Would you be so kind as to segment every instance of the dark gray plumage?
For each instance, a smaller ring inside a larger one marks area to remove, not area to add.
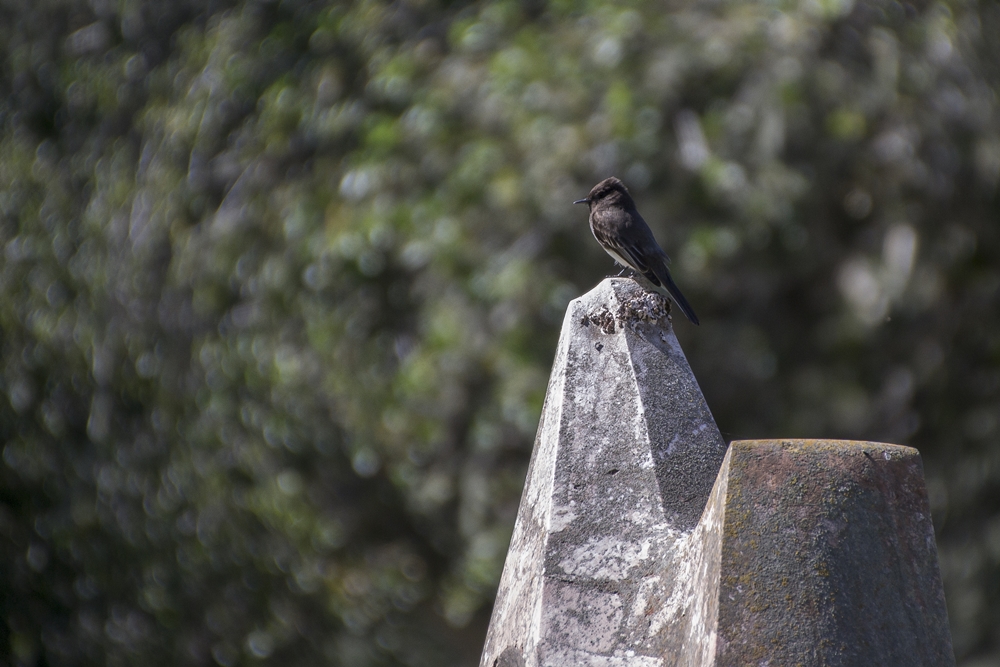
[[[660,288],[675,301],[683,313],[693,324],[698,325],[699,321],[692,308],[672,279],[668,267],[670,259],[657,243],[650,229],[637,210],[634,202],[623,183],[618,178],[610,177],[594,186],[587,197],[573,203],[588,203],[590,211],[589,222],[593,235],[609,255],[618,263],[633,270],[647,280],[655,287]]]

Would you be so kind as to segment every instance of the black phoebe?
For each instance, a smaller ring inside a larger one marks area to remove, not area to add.
[[[618,264],[631,269],[668,294],[692,323],[698,325],[699,321],[690,305],[672,279],[668,267],[670,259],[657,243],[650,229],[637,210],[634,202],[621,180],[615,177],[610,177],[595,185],[586,198],[573,202],[574,204],[588,203],[590,211],[589,222],[592,233],[603,248]]]

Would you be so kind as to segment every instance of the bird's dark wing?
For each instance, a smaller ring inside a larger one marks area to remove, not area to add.
[[[697,326],[699,321],[691,306],[672,279],[668,268],[669,258],[656,241],[650,229],[636,210],[612,209],[596,210],[592,212],[592,231],[600,243],[628,262],[630,266],[655,286],[663,288],[677,304],[688,319]]]
[[[685,315],[693,324],[698,325],[700,324],[699,320],[691,306],[672,279],[669,271],[664,264],[661,270],[661,274],[659,277],[663,287],[680,308]]]
[[[615,207],[598,209],[592,212],[591,225],[594,236],[602,246],[612,251],[628,263],[630,267],[645,277],[656,286],[662,285],[653,267],[658,264],[669,261],[665,253],[660,249],[648,227],[637,211]]]

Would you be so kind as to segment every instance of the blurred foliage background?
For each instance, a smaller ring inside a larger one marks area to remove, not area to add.
[[[677,319],[678,333],[726,439],[793,436],[873,439],[915,445],[924,454],[956,653],[962,666],[1000,665],[1000,110],[1000,4],[994,1],[794,0],[564,0],[311,2],[307,0],[0,0],[0,614],[0,662],[9,665],[474,665],[478,656],[511,530],[564,307],[615,269],[587,230],[585,209],[570,204],[608,174],[623,177],[674,263],[674,275],[703,320],[699,329]]]

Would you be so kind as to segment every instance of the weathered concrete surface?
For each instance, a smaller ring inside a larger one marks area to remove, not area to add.
[[[793,665],[937,667],[955,665],[920,455],[914,448],[870,442],[778,440],[733,442],[726,457],[727,477],[719,570],[718,644],[716,665]]]
[[[824,666],[954,666],[921,463],[916,449],[891,445],[834,441],[734,441],[728,453],[665,315],[665,301],[627,280],[611,279],[569,304],[516,524],[480,667],[591,666],[595,667]]]
[[[697,569],[698,559],[689,557],[691,536],[704,509],[726,450],[724,443],[666,317],[666,300],[640,289],[631,279],[610,279],[570,304],[566,315],[517,520],[481,662],[484,667],[550,665],[672,667],[688,632],[688,592],[671,597],[670,592],[691,588],[695,574],[671,565],[679,561]]]

